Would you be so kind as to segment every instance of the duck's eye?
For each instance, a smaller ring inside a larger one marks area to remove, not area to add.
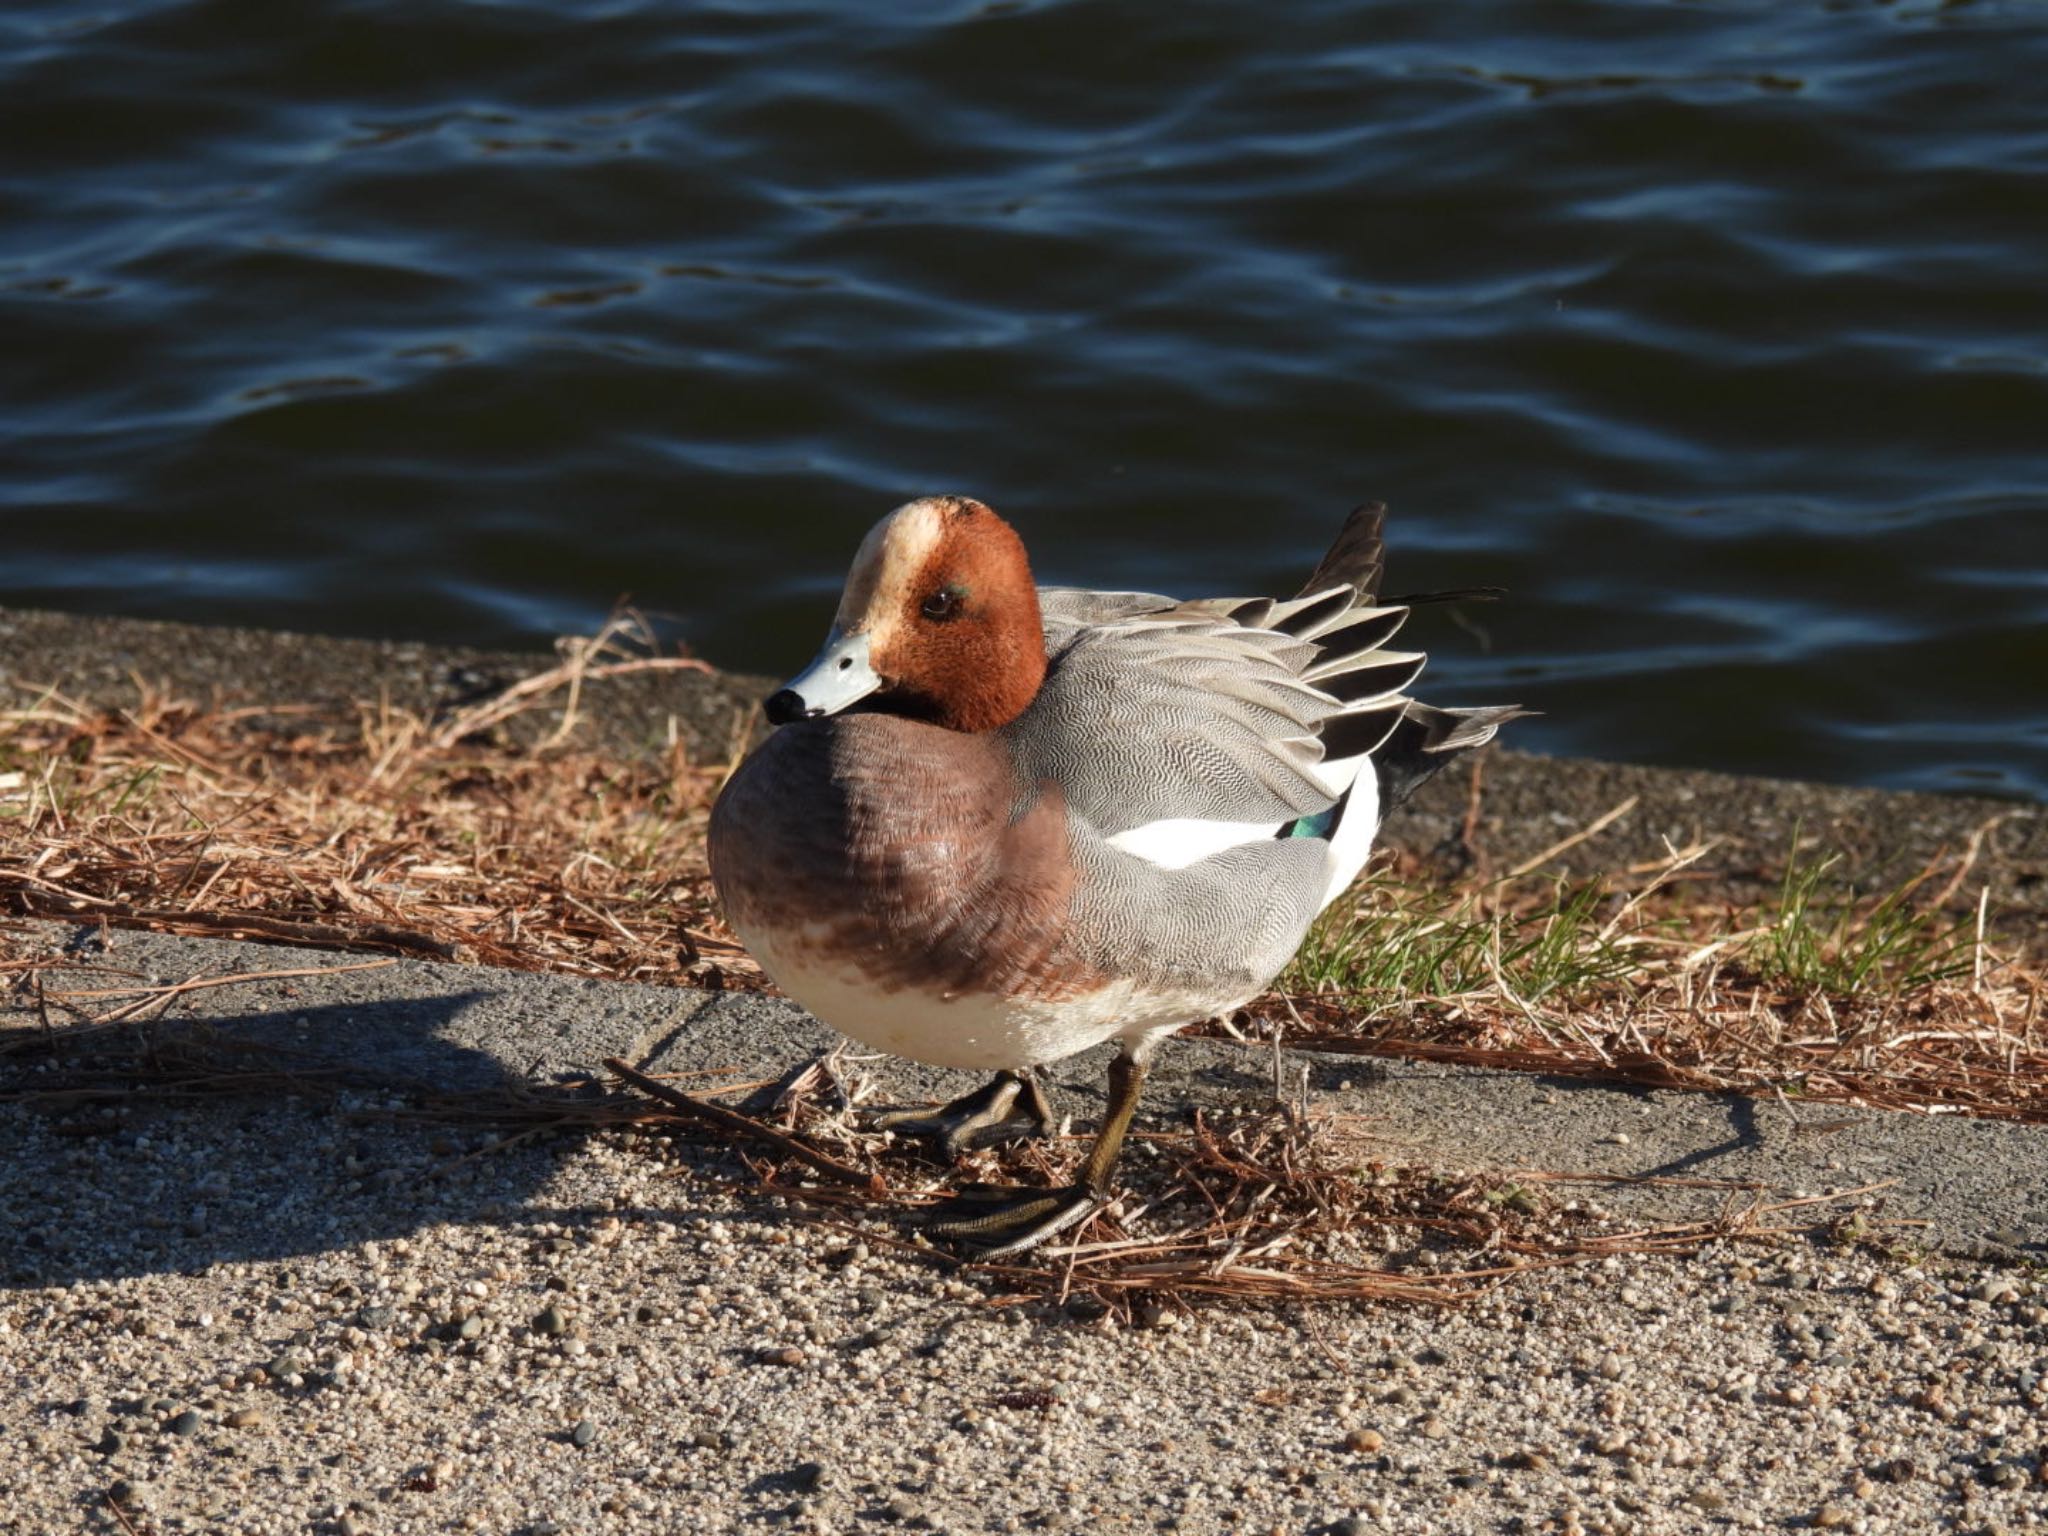
[[[926,597],[921,605],[921,612],[926,618],[934,620],[946,620],[958,614],[965,596],[965,589],[957,584],[941,588]]]

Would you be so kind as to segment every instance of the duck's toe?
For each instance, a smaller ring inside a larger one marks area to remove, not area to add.
[[[873,1128],[932,1138],[949,1158],[956,1158],[969,1148],[1000,1144],[1051,1133],[1051,1110],[1036,1078],[1026,1073],[1004,1071],[982,1087],[935,1109],[891,1111],[874,1116],[868,1122]]]
[[[1083,1185],[1050,1189],[972,1188],[937,1207],[923,1227],[927,1233],[975,1248],[980,1257],[993,1258],[1025,1251],[1081,1223],[1105,1206],[1108,1199]]]

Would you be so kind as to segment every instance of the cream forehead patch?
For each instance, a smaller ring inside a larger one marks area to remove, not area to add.
[[[943,504],[929,497],[908,503],[882,518],[865,536],[850,569],[835,622],[842,631],[864,630],[876,632],[900,610],[916,577],[925,567],[944,533]]]

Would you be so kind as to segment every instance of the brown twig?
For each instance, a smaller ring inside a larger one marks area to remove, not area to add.
[[[837,1161],[749,1117],[684,1092],[643,1073],[618,1057],[607,1057],[603,1065],[627,1084],[695,1119],[741,1137],[759,1141],[844,1184],[878,1197],[886,1191],[879,1177]]]

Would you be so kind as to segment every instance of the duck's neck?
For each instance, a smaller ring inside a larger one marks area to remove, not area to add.
[[[987,733],[1008,724],[1023,712],[1037,696],[1048,668],[1042,640],[1021,654],[951,680],[943,696],[934,700],[928,718],[949,729],[969,733]]]

